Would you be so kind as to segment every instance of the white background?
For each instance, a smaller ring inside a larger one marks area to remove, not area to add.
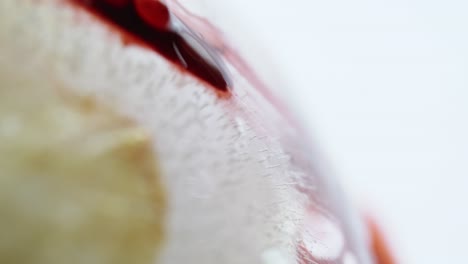
[[[458,0],[282,0],[197,0],[180,0],[187,4],[197,3],[202,14],[224,31],[234,45],[279,94],[287,98],[308,126],[321,151],[331,163],[346,189],[361,207],[374,213],[385,227],[402,264],[425,264],[468,263],[468,134],[468,1]]]
[[[280,93],[289,98],[311,130],[322,151],[330,161],[345,187],[362,207],[375,212],[386,228],[402,263],[421,264],[468,263],[468,117],[468,2],[452,0],[388,0],[384,1],[308,0],[281,1],[277,0],[242,0],[241,1],[205,1],[214,21],[223,21],[231,25],[231,37],[238,42],[237,46]]]

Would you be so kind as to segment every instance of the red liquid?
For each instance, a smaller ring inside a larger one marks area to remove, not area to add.
[[[110,22],[117,25],[124,31],[141,40],[150,47],[170,61],[208,83],[216,89],[223,92],[228,92],[228,84],[222,71],[208,62],[195,50],[177,33],[167,30],[167,26],[169,22],[169,10],[161,2],[154,0],[70,0],[103,17]]]

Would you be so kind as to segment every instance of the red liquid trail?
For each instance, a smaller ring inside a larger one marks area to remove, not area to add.
[[[118,26],[125,32],[141,40],[147,45],[170,61],[208,83],[220,92],[228,92],[228,83],[223,73],[220,69],[208,62],[195,50],[176,32],[168,30],[170,15],[169,11],[165,5],[158,1],[154,0],[71,0],[71,1],[104,18],[108,21]]]

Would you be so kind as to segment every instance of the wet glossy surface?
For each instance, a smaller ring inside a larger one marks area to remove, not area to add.
[[[108,21],[116,25],[122,30],[134,37],[142,41],[151,48],[182,68],[190,72],[199,78],[208,83],[217,90],[224,92],[228,92],[228,83],[223,72],[214,65],[206,60],[199,52],[191,46],[183,36],[169,28],[170,18],[169,11],[166,6],[158,1],[138,0],[133,1],[119,0],[69,0],[104,18]],[[136,41],[131,44],[138,44]]]
[[[339,187],[334,182],[330,173],[322,167],[322,163],[307,140],[309,135],[287,122],[283,115],[285,111],[259,92],[256,87],[246,80],[244,73],[232,70],[234,88],[230,100],[221,100],[206,83],[197,81],[186,71],[178,71],[167,57],[148,49],[145,45],[131,45],[121,40],[122,32],[131,33],[122,27],[109,26],[110,19],[101,15],[100,19],[81,8],[51,5],[39,10],[32,5],[22,18],[42,11],[34,27],[25,22],[21,32],[32,32],[21,40],[24,45],[34,44],[35,49],[22,49],[22,46],[13,45],[7,54],[18,61],[36,56],[41,63],[33,70],[49,68],[50,75],[64,83],[73,94],[85,94],[122,113],[142,126],[154,141],[153,149],[157,152],[168,203],[168,221],[164,229],[166,233],[158,264],[188,263],[225,264],[253,263],[270,264],[367,264],[372,263],[363,233]],[[144,24],[166,37],[166,31],[160,30],[166,19]],[[128,1],[107,1],[106,7],[114,10],[129,5]],[[143,23],[149,22],[140,18],[144,12],[134,9],[133,17]],[[100,12],[92,3],[86,10],[96,14]],[[34,33],[45,28],[52,31],[50,35]],[[17,15],[10,20],[20,20]],[[49,49],[51,43],[59,43]]]

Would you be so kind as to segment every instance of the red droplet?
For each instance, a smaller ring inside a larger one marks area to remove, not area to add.
[[[158,0],[134,0],[135,7],[140,17],[147,23],[151,26],[157,29],[162,30],[166,30],[169,23],[170,16],[167,7]]]

